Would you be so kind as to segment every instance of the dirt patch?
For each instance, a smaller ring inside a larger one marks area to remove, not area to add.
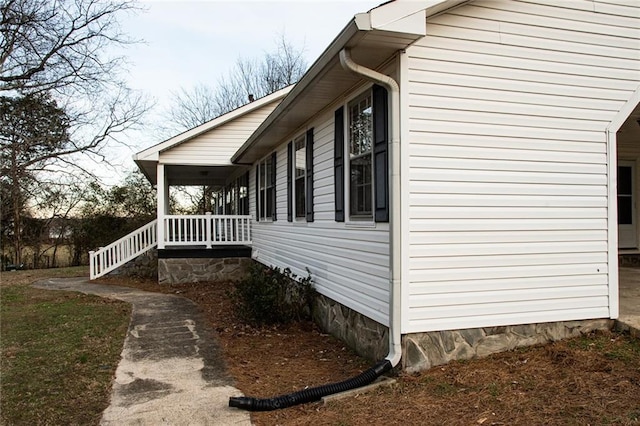
[[[568,425],[602,424],[640,425],[640,342],[625,335],[610,333],[597,333],[590,336],[499,354],[483,359],[452,363],[417,374],[408,375],[401,373],[395,386],[324,405],[315,403],[267,413],[253,413],[252,420],[258,425],[364,425],[393,424],[502,425],[523,424]],[[368,368],[370,364],[346,348],[342,342],[320,332],[314,324],[306,322],[284,327],[252,328],[239,322],[227,297],[232,284],[191,284],[159,286],[156,282],[115,277],[100,280],[104,283],[133,286],[145,290],[183,295],[197,303],[220,340],[230,371],[238,386],[247,396],[269,397],[348,378]]]

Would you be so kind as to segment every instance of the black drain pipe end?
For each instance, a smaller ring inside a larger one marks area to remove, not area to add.
[[[247,397],[229,397],[229,407],[233,407],[250,411],[269,411],[286,408],[296,405],[320,400],[322,397],[368,385],[384,373],[392,369],[393,366],[390,360],[385,359],[357,376],[344,381],[320,386],[299,391],[293,393],[270,398],[262,399]]]

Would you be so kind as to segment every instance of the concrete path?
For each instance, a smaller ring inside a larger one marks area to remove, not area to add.
[[[132,304],[132,316],[113,387],[110,406],[103,412],[102,425],[251,425],[249,412],[228,408],[228,397],[238,396],[242,393],[232,386],[232,381],[226,372],[219,347],[202,325],[202,319],[194,303],[183,297],[147,292],[129,288],[93,284],[82,278],[68,279],[52,279],[37,283],[36,287],[45,289],[75,291],[124,301]]]
[[[640,268],[630,268],[624,267],[619,269],[619,299],[620,303],[619,310],[619,315],[617,327],[623,330],[628,330],[634,337],[640,337]]]

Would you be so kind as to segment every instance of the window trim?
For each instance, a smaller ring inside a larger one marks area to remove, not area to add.
[[[390,141],[388,92],[384,87],[373,84],[364,87],[361,91],[342,102],[334,112],[334,199],[335,221],[359,227],[389,222],[389,175],[391,168],[389,161],[389,146]],[[371,216],[363,217],[351,214],[351,157],[350,106],[367,96],[371,96],[372,118],[372,160],[371,164],[372,182]]]
[[[344,161],[344,185],[345,203],[344,201],[345,217],[347,223],[355,223],[359,224],[368,223],[374,223],[375,211],[375,186],[374,177],[375,173],[373,169],[374,164],[373,130],[374,126],[373,119],[373,95],[372,88],[370,85],[368,88],[345,102],[344,112],[346,116],[344,120],[344,151],[343,155]],[[362,158],[367,155],[370,157],[370,166],[371,170],[370,175],[371,182],[370,195],[371,205],[369,214],[352,214],[352,196],[351,166],[354,159]],[[351,150],[351,107],[359,103],[368,97],[372,99],[370,101],[372,112],[370,129],[371,145],[369,152],[352,157]]]
[[[292,218],[296,221],[306,221],[307,205],[306,207],[307,191],[307,160],[306,156],[307,154],[306,148],[307,140],[306,133],[303,133],[294,138],[292,141],[293,152],[291,165],[292,177]],[[298,151],[297,146],[298,142],[303,142],[302,150],[304,157],[304,165],[303,163],[304,173],[300,176],[296,176],[298,162],[297,151]],[[302,181],[303,192],[302,193],[302,203],[304,208],[301,213],[298,210],[298,194],[297,190],[299,181]]]
[[[277,180],[276,177],[276,162],[277,158],[276,151],[273,152],[259,160],[256,165],[256,217],[258,222],[272,222],[277,220],[276,189]],[[271,196],[272,209],[270,216],[267,209],[269,189],[272,189]],[[262,186],[262,179],[264,176],[264,189]],[[267,162],[270,162],[271,168],[267,167]],[[270,170],[270,176],[267,175]]]
[[[314,222],[314,160],[313,156],[314,138],[314,128],[311,127],[288,142],[287,147],[287,174],[286,178],[287,190],[287,222]],[[298,160],[297,151],[302,151],[304,154],[302,160],[303,164],[304,174],[297,176],[298,166]],[[298,206],[301,203],[305,207],[301,212]],[[304,191],[299,195],[298,190],[302,186]],[[298,149],[295,148],[302,144],[304,145]]]

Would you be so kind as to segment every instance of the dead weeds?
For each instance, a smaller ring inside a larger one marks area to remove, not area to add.
[[[278,411],[251,414],[256,425],[361,425],[396,424],[419,425],[441,424],[454,425],[640,425],[640,342],[627,336],[613,333],[598,333],[591,335],[537,347],[523,348],[482,359],[452,363],[417,374],[399,374],[395,386],[324,405],[308,404]],[[371,365],[345,347],[343,343],[322,333],[312,323],[301,323],[283,327],[255,328],[240,324],[227,297],[231,284],[198,284],[159,286],[158,282],[113,277],[101,280],[105,283],[131,286],[150,291],[179,294],[195,301],[200,307],[220,340],[231,373],[236,380],[236,385],[248,396],[269,397],[331,382],[340,381],[359,373]]]

